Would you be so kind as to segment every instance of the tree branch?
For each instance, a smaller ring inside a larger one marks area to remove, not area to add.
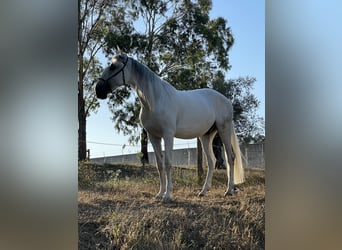
[[[86,108],[85,112],[86,118],[89,114],[90,109],[97,100],[96,96],[94,94],[91,101]]]
[[[103,40],[97,48],[96,47],[99,43],[99,41],[97,41],[93,48],[90,52],[90,56],[87,64],[83,69],[84,69],[82,73],[84,78],[84,76],[85,76],[89,68],[90,64],[91,60],[92,62],[94,58],[98,51],[105,45],[105,40],[104,42]]]

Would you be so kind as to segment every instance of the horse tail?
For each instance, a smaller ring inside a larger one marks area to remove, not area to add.
[[[240,148],[237,136],[236,135],[234,127],[234,125],[232,122],[231,131],[231,142],[233,149],[235,157],[234,162],[234,184],[239,184],[244,182],[245,181],[244,172],[241,155]]]

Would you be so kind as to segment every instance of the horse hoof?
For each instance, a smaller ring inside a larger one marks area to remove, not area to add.
[[[201,191],[198,195],[200,197],[201,197],[205,196],[206,192],[205,191]]]
[[[230,188],[225,192],[225,196],[231,196],[235,193],[239,193],[237,192],[242,191],[236,186],[232,187],[234,188]]]
[[[233,196],[234,190],[235,189],[230,189],[225,192],[225,196]]]
[[[231,192],[225,192],[225,195],[223,196],[233,196],[233,193]]]
[[[172,201],[172,199],[170,198],[164,198],[160,201],[162,201],[162,203],[168,203]]]
[[[155,199],[161,200],[162,198],[163,200],[163,195],[161,194],[157,194],[155,197]]]
[[[162,201],[165,202],[170,202],[172,200],[170,195],[165,195],[162,197]]]

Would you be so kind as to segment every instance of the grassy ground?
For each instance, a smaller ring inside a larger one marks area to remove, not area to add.
[[[154,166],[146,166],[144,171],[138,166],[106,165],[105,166],[80,164],[79,171],[79,192],[78,196],[79,208],[79,249],[264,249],[265,231],[265,175],[263,170],[246,170],[246,182],[240,186],[240,191],[232,197],[223,197],[226,187],[226,175],[225,170],[215,170],[212,187],[205,197],[198,197],[203,181],[198,185],[196,170],[176,167],[172,171],[174,183],[173,199],[170,203],[153,199],[159,188],[159,177]]]

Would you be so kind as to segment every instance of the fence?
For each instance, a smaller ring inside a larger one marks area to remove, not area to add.
[[[258,144],[248,144],[240,145],[244,166],[244,167],[249,168],[265,168],[265,164],[264,143]],[[188,148],[186,149],[179,149],[173,150],[172,157],[172,164],[177,166],[192,165],[197,165],[197,148]],[[97,163],[140,163],[140,160],[137,154],[129,154],[125,155],[112,156],[104,157],[92,158],[91,161]],[[155,158],[153,152],[149,152],[149,160],[150,164],[155,164]]]

